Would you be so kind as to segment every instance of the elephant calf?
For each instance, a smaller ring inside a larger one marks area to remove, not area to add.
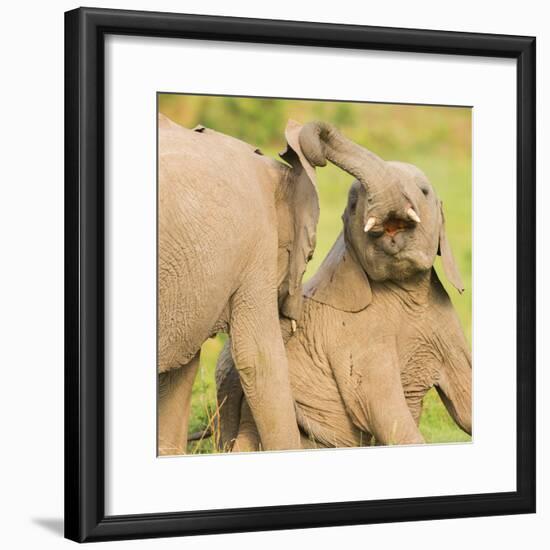
[[[357,178],[350,190],[343,218],[344,229],[316,274],[303,288],[304,304],[297,330],[286,343],[291,384],[303,446],[345,447],[375,444],[411,444],[424,442],[418,427],[423,397],[434,385],[453,419],[466,433],[471,433],[471,356],[462,328],[449,298],[432,267],[437,254],[441,255],[445,274],[460,292],[464,289],[446,237],[442,206],[427,178],[418,168],[408,164],[384,161],[372,153],[349,141],[327,124],[313,123],[304,127],[300,135],[302,150],[312,165],[323,166],[327,158]],[[235,378],[229,348],[220,355],[217,372],[218,398],[221,404],[221,443],[238,451],[257,450],[260,446],[253,420]]]

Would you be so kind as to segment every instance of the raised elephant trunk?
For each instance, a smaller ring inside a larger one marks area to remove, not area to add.
[[[380,157],[343,136],[333,125],[323,122],[310,122],[304,126],[300,134],[300,144],[306,157],[314,166],[325,166],[327,159],[355,177],[372,193],[379,187],[384,187],[387,171],[385,163]]]
[[[300,133],[299,140],[303,153],[313,166],[325,166],[327,159],[359,180],[367,192],[369,205],[365,212],[364,227],[366,233],[383,222],[390,216],[411,220],[415,223],[420,223],[420,219],[410,199],[406,196],[387,163],[377,155],[346,138],[333,125],[323,122],[316,121],[305,124]]]

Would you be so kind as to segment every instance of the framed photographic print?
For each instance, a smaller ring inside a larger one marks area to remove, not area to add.
[[[66,212],[65,536],[79,542],[535,512],[535,38],[83,8],[66,13]]]

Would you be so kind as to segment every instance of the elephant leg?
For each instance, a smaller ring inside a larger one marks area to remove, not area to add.
[[[238,433],[233,445],[232,452],[252,452],[262,450],[261,447],[260,437],[251,411],[246,399],[242,399],[239,428]]]
[[[300,449],[300,439],[290,384],[287,359],[280,328],[275,288],[255,287],[251,286],[237,290],[232,301],[231,326],[231,350],[246,398],[259,433],[263,450]],[[265,278],[255,276],[256,280]]]
[[[407,404],[403,387],[394,337],[386,338],[382,337],[370,347],[365,370],[366,380],[365,389],[370,431],[374,436],[377,444],[410,444],[425,443],[424,439],[420,432],[416,421]]]
[[[159,374],[158,419],[158,452],[159,456],[186,454],[190,405],[193,383],[200,363],[200,350],[190,362],[181,367]]]
[[[316,441],[309,437],[305,434],[301,433],[301,447],[304,449],[310,449],[329,448],[324,445]]]
[[[439,379],[436,388],[446,408],[453,419],[461,429],[470,435],[472,434],[472,422],[471,413],[472,399],[471,395],[472,377],[472,373],[470,357],[467,351],[452,355],[450,360],[446,361],[441,370]]]
[[[230,451],[238,434],[241,415],[241,407],[244,400],[244,396],[240,380],[239,374],[235,367],[231,353],[231,343],[229,339],[224,345],[218,359],[216,370],[217,403],[219,412],[218,435],[216,443],[219,451],[224,452]]]
[[[388,384],[384,380],[371,377],[369,383],[376,389],[367,395],[366,400],[369,404],[369,425],[378,445],[395,445],[424,443],[425,441],[419,430],[417,422],[409,409],[400,383],[395,379]]]
[[[345,368],[333,369],[336,375],[339,388],[353,421],[360,430],[370,433],[374,436],[377,445],[395,445],[424,443],[424,439],[407,404],[402,384],[396,345],[394,336],[386,337],[382,336],[368,346],[366,355],[352,355],[348,352],[342,358],[350,364]]]

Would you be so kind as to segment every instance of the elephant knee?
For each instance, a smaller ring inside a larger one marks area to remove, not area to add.
[[[264,346],[260,343],[246,339],[242,340],[233,341],[232,353],[236,368],[239,374],[244,387],[246,386],[252,388],[256,386],[262,373],[266,373],[269,368],[268,353]]]

